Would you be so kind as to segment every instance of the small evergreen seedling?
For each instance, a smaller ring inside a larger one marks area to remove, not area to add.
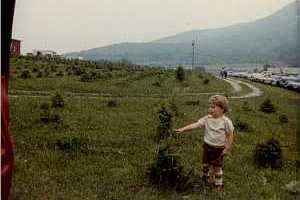
[[[281,147],[279,141],[273,138],[264,143],[258,144],[257,143],[254,154],[254,159],[257,166],[261,167],[265,167],[277,168],[281,167],[282,163],[282,152]]]
[[[81,75],[81,79],[80,80],[84,82],[90,82],[96,79],[97,78],[97,74],[94,72],[88,72],[90,73],[85,73]]]
[[[175,156],[170,154],[169,146],[166,147],[161,149],[159,149],[156,162],[149,168],[148,168],[146,176],[147,176],[150,183],[164,189],[174,189],[179,191],[183,191],[184,190],[184,186],[186,186],[189,178],[183,174],[183,168],[177,159],[179,159]]]
[[[54,149],[60,150],[64,152],[84,151],[87,147],[87,143],[82,141],[78,138],[77,137],[73,138],[69,138],[65,137],[64,138],[58,139],[54,144]]]
[[[51,100],[51,104],[53,108],[62,107],[60,108],[64,107],[64,100],[61,94],[57,93],[53,96],[52,96]]]
[[[251,126],[246,122],[238,119],[239,120],[235,120],[235,126],[237,129],[237,130],[241,131],[248,132],[252,130]]]
[[[209,84],[210,80],[206,78],[206,79],[203,80],[203,84]]]
[[[29,70],[24,70],[26,71],[22,71],[20,77],[20,78],[24,79],[31,78],[31,74]]]
[[[40,117],[41,122],[46,123],[48,123],[50,120],[50,104],[47,102],[45,102],[41,104],[40,107],[41,110]]]
[[[56,76],[64,76],[64,75],[63,71],[58,71],[60,72],[56,73]]]
[[[36,77],[39,78],[43,77],[43,73],[40,71],[38,72]]]
[[[186,101],[185,104],[188,105],[193,105],[193,106],[201,104],[200,103],[200,101],[198,100],[196,101]]]
[[[270,113],[274,113],[276,111],[274,106],[269,98],[268,98],[261,104],[260,109],[261,111],[269,114]]]
[[[63,116],[59,111],[55,111],[51,114],[50,118],[51,116],[51,122],[53,122],[57,124],[59,124],[63,123]]]
[[[110,100],[109,102],[108,100],[107,106],[110,107],[117,107],[117,105],[118,105],[116,100]]]
[[[161,87],[161,83],[159,81],[155,81],[152,85],[157,87]]]
[[[37,67],[33,67],[32,72],[38,72],[39,71]]]
[[[160,139],[168,137],[171,135],[171,130],[172,120],[173,114],[164,106],[163,105],[159,111],[158,110],[160,124],[159,125],[157,129],[158,135]]]
[[[279,120],[280,124],[283,124],[288,123],[288,118],[286,114],[283,114],[279,116]]]
[[[175,74],[176,72],[176,79],[181,82],[185,79],[185,72],[183,68],[184,67],[179,66],[176,71]]]

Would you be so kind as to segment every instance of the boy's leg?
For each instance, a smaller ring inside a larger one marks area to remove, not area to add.
[[[224,186],[223,179],[223,172],[222,167],[217,166],[219,167],[214,166],[215,183],[215,185],[218,191],[223,191]]]
[[[206,163],[203,163],[202,174],[202,180],[206,183],[210,182],[209,181],[209,175],[210,165]]]
[[[211,165],[209,164],[208,159],[208,148],[207,144],[204,143],[203,146],[203,150],[202,165],[203,163],[202,170],[202,180],[206,183],[208,183],[209,179],[209,173]]]

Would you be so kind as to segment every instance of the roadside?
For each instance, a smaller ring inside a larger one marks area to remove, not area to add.
[[[228,98],[248,98],[252,97],[261,96],[263,93],[260,89],[250,84],[243,81],[238,80],[229,78],[223,80],[227,82],[233,87],[234,92],[241,92],[242,90],[242,86],[241,88],[240,84],[243,84],[250,88],[252,91],[249,93],[244,95],[238,96],[232,96]]]

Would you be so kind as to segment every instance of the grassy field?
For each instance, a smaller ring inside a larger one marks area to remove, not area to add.
[[[223,196],[200,184],[203,132],[200,130],[191,131],[183,136],[183,144],[177,147],[177,153],[185,173],[192,170],[191,182],[199,185],[193,189],[181,192],[170,190],[162,190],[147,183],[145,176],[148,168],[155,162],[157,155],[156,129],[159,123],[157,112],[161,106],[173,102],[177,106],[179,115],[173,118],[173,128],[177,128],[197,120],[206,113],[208,97],[214,93],[225,93],[233,96],[230,85],[205,73],[186,73],[186,80],[180,83],[175,77],[175,71],[139,67],[126,63],[98,64],[81,61],[67,63],[63,60],[53,61],[25,57],[12,61],[10,93],[15,95],[10,97],[10,126],[15,146],[15,164],[12,191],[12,199],[149,199],[160,199],[296,199],[296,196],[283,189],[286,184],[296,179],[297,169],[297,146],[296,142],[297,110],[300,96],[296,93],[279,88],[253,83],[264,92],[264,96],[246,99],[230,99],[231,111],[228,115],[234,123],[239,120],[248,124],[250,128],[244,131],[235,130],[232,151],[225,159],[224,177],[225,189]],[[253,160],[253,154],[256,144],[272,137],[279,139],[283,149],[283,165],[281,169],[260,168],[256,167]],[[41,122],[41,103],[50,102],[51,97],[57,90],[63,96],[65,107],[52,109],[50,113],[59,113],[60,121],[45,123]],[[87,82],[81,81],[81,76],[70,72],[66,69],[75,65],[103,75]],[[260,105],[268,96],[276,107],[276,113],[268,114],[259,111]],[[50,71],[48,76],[36,77],[39,71],[48,67]],[[281,114],[286,114],[289,123],[280,124],[278,119]],[[31,78],[21,78],[24,65],[30,73]],[[49,93],[51,95],[36,95],[40,91]],[[101,95],[77,95],[80,93],[93,93]],[[51,65],[57,66],[55,72],[51,72]],[[208,84],[202,83],[206,79],[210,80]],[[63,71],[63,76],[54,74]],[[114,104],[109,106],[110,101]]]

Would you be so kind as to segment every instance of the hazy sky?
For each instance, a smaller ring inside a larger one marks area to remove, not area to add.
[[[13,28],[13,38],[22,40],[21,47],[22,53],[30,52],[34,49],[45,49],[54,50],[60,53],[75,51],[104,46],[115,43],[126,42],[146,42],[163,37],[170,36],[184,31],[223,27],[242,22],[248,22],[256,20],[269,15],[295,0],[16,0],[15,14]]]

